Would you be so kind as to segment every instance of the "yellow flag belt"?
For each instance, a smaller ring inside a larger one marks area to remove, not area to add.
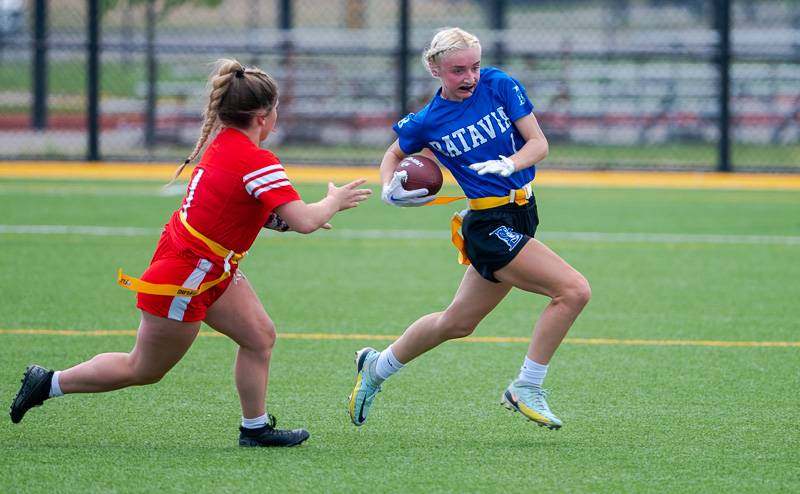
[[[523,205],[527,203],[532,194],[532,189],[533,181],[519,189],[511,190],[507,196],[496,196],[472,199],[467,199],[468,208],[472,210],[484,210],[512,203]],[[451,217],[451,241],[458,252],[458,262],[463,265],[469,265],[471,264],[467,256],[465,248],[464,240],[460,232],[463,221],[463,216],[457,212]],[[426,206],[448,204],[462,199],[466,199],[466,196],[441,196],[426,204]]]
[[[192,297],[198,295],[229,278],[231,274],[231,264],[237,264],[248,252],[238,253],[226,248],[202,234],[188,223],[185,212],[181,211],[179,215],[182,224],[191,235],[200,240],[213,252],[224,260],[224,272],[217,279],[203,283],[197,288],[189,288],[172,284],[159,284],[149,282],[124,274],[121,267],[118,271],[118,284],[124,288],[137,292],[155,295],[174,296],[187,296]]]

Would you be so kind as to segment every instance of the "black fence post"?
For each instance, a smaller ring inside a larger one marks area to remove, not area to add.
[[[99,9],[99,0],[88,0],[88,45],[87,56],[88,60],[87,85],[87,161],[96,161],[100,160],[98,143],[99,125],[99,35],[100,28]]]
[[[732,171],[730,147],[730,74],[731,56],[730,39],[731,23],[730,0],[716,0],[715,18],[718,37],[718,48],[717,59],[719,74],[719,136],[717,170],[721,172],[728,172]]]
[[[280,0],[279,6],[278,25],[281,35],[280,46],[281,60],[281,64],[285,77],[283,92],[285,99],[290,100],[293,98],[294,81],[294,57],[292,56],[293,46],[291,35],[291,31],[294,23],[292,4],[293,0]]]
[[[280,44],[280,48],[282,56],[282,64],[287,71],[287,73],[291,71],[292,63],[292,56],[293,45],[290,37],[290,33],[293,27],[293,13],[292,4],[293,0],[280,0],[278,21],[281,32],[282,39]],[[292,81],[286,81],[291,84]]]
[[[152,149],[156,144],[156,126],[157,104],[157,75],[158,69],[155,45],[156,27],[157,17],[155,7],[155,0],[147,1],[146,10],[146,45],[145,50],[147,82],[146,102],[145,125],[145,133],[144,138],[146,149]]]
[[[399,7],[399,29],[398,64],[399,75],[398,92],[398,98],[400,103],[399,112],[400,119],[408,114],[409,84],[409,64],[408,64],[410,24],[410,0],[401,0]]]
[[[47,0],[35,0],[33,18],[33,29],[34,33],[33,44],[33,65],[32,82],[33,100],[31,120],[33,128],[37,130],[44,130],[47,126],[47,51],[48,47],[47,14],[48,7]]]
[[[281,30],[287,31],[292,28],[293,21],[292,4],[292,0],[281,0],[279,8],[279,26]]]
[[[292,30],[294,22],[293,7],[293,0],[279,0],[278,9],[279,9],[277,19],[280,36],[279,48],[281,73],[283,77],[280,81],[281,87],[281,99],[284,104],[293,105],[295,97],[295,57],[293,54],[294,49],[292,35]],[[284,118],[282,127],[288,137],[295,131],[304,127],[302,120],[292,116],[292,112],[287,112],[290,114]]]
[[[506,26],[506,0],[494,0],[491,5],[491,28],[493,29],[495,38],[494,45],[494,55],[495,65],[502,66],[505,60],[505,45],[503,35],[503,31]]]

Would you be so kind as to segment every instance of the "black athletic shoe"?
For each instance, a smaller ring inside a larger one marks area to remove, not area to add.
[[[285,430],[275,429],[276,421],[275,416],[269,415],[269,423],[260,428],[254,429],[248,429],[240,426],[239,445],[243,447],[286,447],[297,446],[309,438],[309,432],[303,429]]]
[[[23,377],[21,386],[14,399],[11,406],[10,413],[11,419],[13,423],[19,423],[25,414],[30,408],[41,405],[49,396],[51,381],[54,371],[42,367],[37,365],[31,365],[26,370]]]

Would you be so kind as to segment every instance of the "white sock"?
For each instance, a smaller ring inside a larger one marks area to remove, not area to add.
[[[403,368],[404,366],[395,356],[390,346],[381,352],[377,360],[376,365],[375,373],[380,380],[383,381]]]
[[[60,373],[62,371],[55,371],[52,377],[50,389],[49,394],[49,398],[58,397],[64,395],[60,387],[59,381]]]
[[[526,356],[518,377],[518,381],[531,384],[538,386],[541,386],[544,380],[548,370],[549,365],[543,365],[531,360]]]
[[[267,416],[268,415],[264,414],[258,417],[249,419],[242,416],[241,424],[243,428],[252,429],[256,429],[265,426],[267,423]]]

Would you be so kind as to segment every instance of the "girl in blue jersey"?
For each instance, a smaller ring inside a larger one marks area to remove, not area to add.
[[[476,37],[458,28],[449,28],[437,32],[422,58],[431,75],[441,80],[441,88],[421,111],[407,115],[393,127],[399,137],[385,153],[379,170],[383,186],[382,199],[391,205],[404,207],[425,205],[432,200],[426,189],[407,191],[402,187],[405,172],[395,172],[398,163],[408,155],[418,153],[437,158],[452,174],[467,196],[469,211],[464,217],[461,229],[464,239],[465,263],[469,265],[452,302],[445,310],[422,316],[406,329],[403,335],[382,352],[367,347],[356,353],[357,377],[348,405],[351,418],[356,426],[364,423],[373,400],[384,381],[413,359],[447,340],[468,336],[513,287],[550,297],[550,301],[535,324],[531,341],[518,377],[503,391],[502,404],[543,426],[557,430],[563,423],[550,411],[542,385],[551,359],[570,327],[590,298],[589,284],[582,275],[542,243],[533,238],[539,221],[531,183],[535,175],[535,165],[548,155],[548,144],[535,116],[524,86],[497,68],[480,68],[481,46]]]

